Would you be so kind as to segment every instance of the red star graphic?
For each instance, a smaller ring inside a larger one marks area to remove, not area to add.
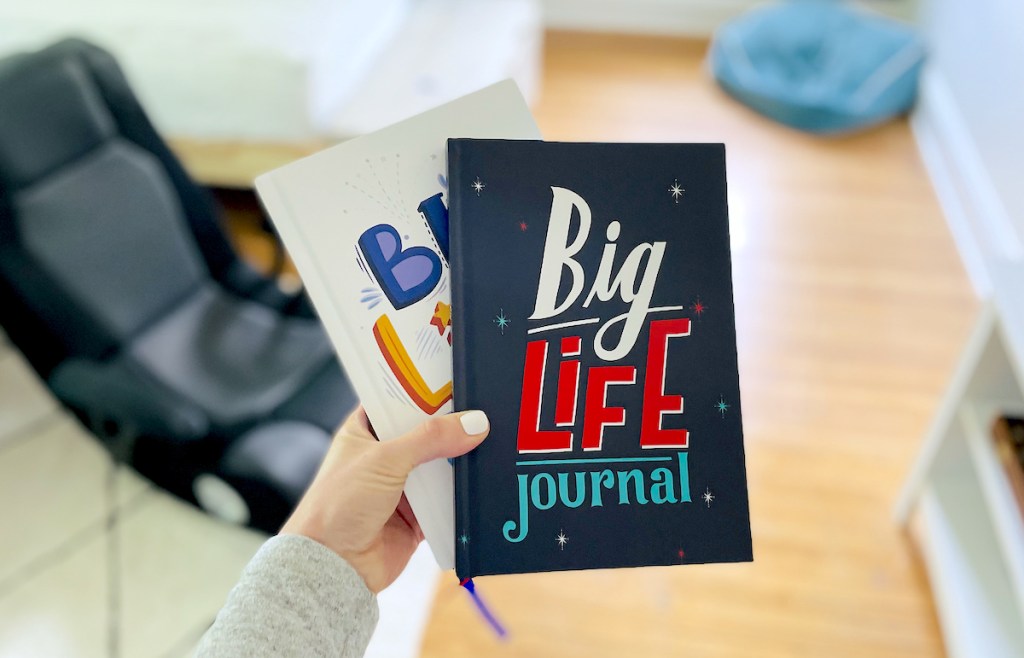
[[[684,559],[685,555],[685,554],[684,550],[680,549],[678,551],[678,555],[681,560]]]
[[[524,232],[528,229],[528,224],[524,221],[520,221],[519,226],[520,230]]]
[[[435,307],[435,312],[428,323],[436,327],[439,334],[443,336],[445,332],[445,328],[451,325],[451,306],[442,302],[438,302]]]
[[[700,318],[702,314],[707,308],[702,302],[698,299],[695,303],[690,306],[691,310]]]

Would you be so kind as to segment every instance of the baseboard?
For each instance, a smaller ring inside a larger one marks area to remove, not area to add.
[[[754,7],[774,3],[766,0],[541,0],[546,28],[552,29],[708,37],[723,23]],[[911,19],[915,0],[862,0],[859,4],[899,19]]]
[[[930,67],[922,77],[918,104],[910,122],[922,157],[950,229],[976,293],[983,299],[991,294],[992,284],[987,263],[995,259],[1016,260],[1024,254],[1020,239],[993,184],[955,99],[940,71]]]
[[[719,25],[759,3],[755,0],[542,0],[545,26],[549,28],[571,30],[691,36],[709,36]]]

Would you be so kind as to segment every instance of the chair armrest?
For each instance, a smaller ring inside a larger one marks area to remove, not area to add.
[[[117,362],[103,363],[77,358],[67,360],[54,369],[48,382],[56,396],[70,406],[84,413],[93,425],[93,430],[108,435],[125,431],[135,436],[146,434],[169,437],[185,441],[198,439],[207,435],[210,429],[210,422],[205,412],[194,404],[164,389],[143,373],[136,372],[129,365]],[[104,429],[104,423],[114,423],[112,431]]]

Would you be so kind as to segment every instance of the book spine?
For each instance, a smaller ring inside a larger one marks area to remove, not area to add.
[[[469,374],[464,338],[467,334],[464,328],[465,320],[465,284],[468,279],[464,269],[463,248],[463,202],[464,184],[460,162],[461,147],[457,140],[448,140],[447,168],[448,172],[450,261],[452,304],[453,404],[455,412],[465,410]],[[455,555],[456,575],[461,580],[472,577],[472,551],[471,512],[468,499],[470,490],[471,468],[468,454],[455,459],[454,465],[455,489]]]

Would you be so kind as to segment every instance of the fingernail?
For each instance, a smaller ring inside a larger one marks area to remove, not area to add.
[[[489,421],[484,411],[474,410],[465,413],[460,417],[460,421],[465,432],[470,435],[476,435],[487,431],[489,427]]]

